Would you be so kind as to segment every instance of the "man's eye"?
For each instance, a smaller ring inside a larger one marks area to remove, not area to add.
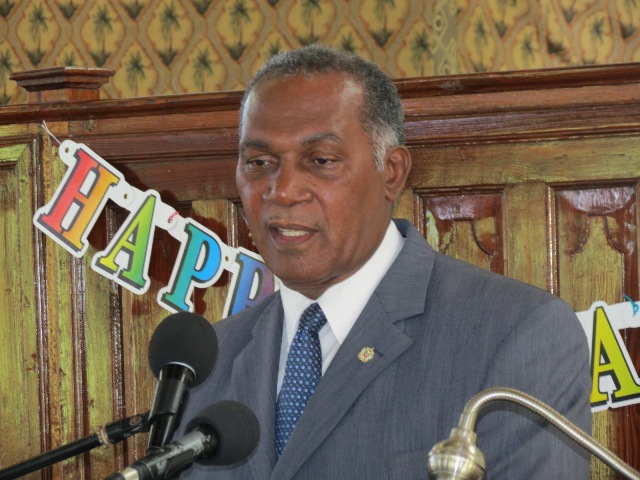
[[[323,157],[316,157],[318,158],[314,158],[313,162],[317,164],[317,165],[324,166],[331,164],[333,161],[332,159]]]
[[[261,159],[257,158],[259,159],[255,159],[249,160],[247,161],[247,165],[251,167],[263,167],[267,165],[267,161],[263,159]]]

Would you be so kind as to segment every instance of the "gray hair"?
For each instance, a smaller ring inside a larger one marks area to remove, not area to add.
[[[267,77],[283,78],[300,75],[306,76],[329,73],[345,73],[354,79],[362,88],[364,100],[360,115],[360,122],[365,132],[369,136],[377,168],[382,169],[384,158],[388,149],[396,145],[403,145],[405,140],[404,133],[404,113],[398,92],[391,79],[376,65],[355,55],[329,47],[318,45],[312,45],[275,55],[260,69],[246,89],[241,105],[241,122],[247,98],[258,83]]]

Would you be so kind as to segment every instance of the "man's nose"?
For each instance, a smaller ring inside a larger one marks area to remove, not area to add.
[[[265,200],[270,200],[284,205],[293,204],[304,200],[309,196],[305,186],[303,173],[296,168],[291,166],[283,166],[273,175],[265,196]]]

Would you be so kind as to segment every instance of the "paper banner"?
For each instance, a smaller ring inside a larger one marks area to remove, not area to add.
[[[149,190],[144,192],[128,184],[121,173],[85,145],[66,140],[60,144],[59,155],[68,168],[51,201],[36,211],[33,221],[36,226],[78,259],[86,253],[88,246],[87,238],[109,199],[131,212],[104,250],[96,253],[90,263],[94,270],[137,295],[146,293],[150,285],[148,272],[155,229],[160,228],[167,231],[180,242],[180,250],[168,285],[159,290],[157,302],[170,312],[194,311],[192,296],[195,288],[207,288],[216,282],[224,270],[232,271],[233,277],[225,305],[224,316],[240,311],[256,303],[272,293],[278,288],[278,282],[259,256],[243,248],[233,248],[227,245],[213,232],[191,218],[183,218],[170,206],[163,203],[157,191]]]

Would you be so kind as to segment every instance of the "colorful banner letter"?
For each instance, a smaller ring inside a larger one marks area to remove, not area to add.
[[[579,319],[587,336],[591,355],[591,370],[592,380],[591,403],[592,411],[596,411],[640,403],[640,381],[619,330],[627,328],[637,328],[640,324],[640,315],[636,315],[638,310],[633,302],[627,302],[611,305],[601,302],[595,302],[589,310],[577,313]]]
[[[38,209],[34,217],[34,224],[75,256],[82,257],[88,248],[87,237],[108,199],[108,191],[123,179],[122,175],[87,147],[67,140],[61,143],[59,150],[61,159],[70,167],[67,171],[52,200],[42,208]]]
[[[262,260],[260,256],[248,250],[239,247],[234,264],[229,268],[233,274],[230,290],[227,296],[224,312],[224,316],[232,315],[252,306],[264,299],[278,288],[276,278],[267,267]]]
[[[98,272],[135,293],[140,295],[146,292],[150,285],[148,271],[155,228],[154,216],[156,204],[160,202],[159,193],[149,190],[145,196],[140,195],[132,212],[115,235],[105,250],[94,255],[91,267]]]
[[[231,256],[227,246],[212,232],[191,219],[186,219],[182,230],[170,233],[181,241],[181,248],[168,286],[158,292],[158,302],[165,308],[172,312],[185,311],[193,311],[194,306],[190,298],[192,294],[194,287],[205,288],[214,284],[221,274],[223,269],[223,258],[226,264]]]

